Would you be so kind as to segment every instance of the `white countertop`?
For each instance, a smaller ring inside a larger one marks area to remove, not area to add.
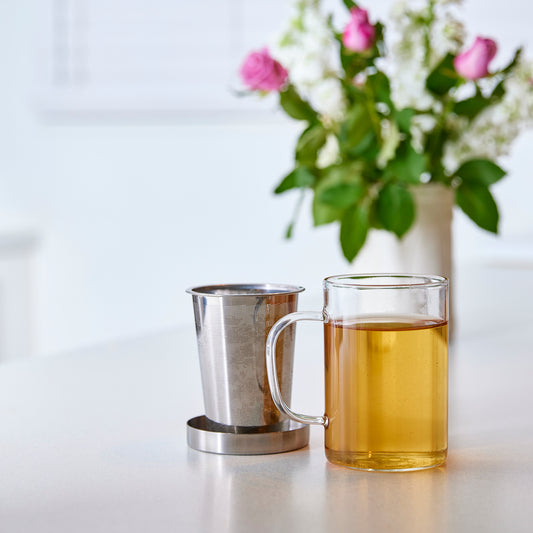
[[[186,446],[186,419],[202,414],[202,396],[193,328],[60,356],[9,363],[0,366],[0,529],[1,533],[165,532],[334,531],[454,532],[533,531],[533,428],[532,401],[533,351],[529,330],[517,329],[457,340],[451,351],[450,378],[450,446],[447,466],[414,473],[367,473],[337,467],[325,462],[322,429],[312,426],[310,446],[295,452],[266,456],[221,456],[193,451]],[[320,327],[303,327],[298,333],[293,407],[317,415],[323,406],[321,376]]]

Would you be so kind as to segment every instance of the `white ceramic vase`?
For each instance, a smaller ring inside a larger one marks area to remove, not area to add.
[[[440,184],[425,184],[411,189],[416,205],[416,219],[407,234],[401,239],[386,231],[374,231],[369,235],[369,239],[353,265],[355,272],[381,272],[438,275],[446,276],[450,281],[449,315],[452,316],[453,270],[452,235],[452,222],[454,199],[453,190]]]
[[[449,298],[448,302],[450,323],[449,333],[451,339],[453,335],[453,310],[454,306],[453,295],[454,282],[453,277],[452,226],[454,199],[454,193],[452,189],[440,184],[428,184],[413,188],[412,192],[416,202],[416,219],[410,230],[397,244],[395,252],[398,272],[403,272],[423,274],[432,274],[444,276],[449,279]]]
[[[452,254],[452,238],[451,233],[454,199],[453,190],[440,184],[429,184],[415,187],[412,190],[416,205],[416,219],[410,230],[397,244],[395,252],[398,271],[422,274],[433,274],[445,276],[451,280],[453,267]]]

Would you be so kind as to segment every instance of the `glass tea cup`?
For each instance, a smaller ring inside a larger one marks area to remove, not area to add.
[[[325,455],[331,463],[362,470],[395,471],[417,470],[437,466],[445,462],[447,454],[448,368],[448,280],[438,276],[395,274],[363,274],[327,277],[324,281],[324,306],[322,312],[297,312],[286,315],[275,323],[267,336],[266,355],[269,384],[274,403],[280,411],[296,421],[325,426]],[[309,416],[293,412],[283,400],[277,381],[275,355],[277,339],[283,329],[300,320],[322,321],[324,326],[325,378],[325,415]]]

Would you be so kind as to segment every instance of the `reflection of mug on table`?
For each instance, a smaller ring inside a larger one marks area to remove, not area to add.
[[[280,319],[269,332],[266,351],[268,375],[274,402],[278,409],[297,421],[324,425],[326,456],[333,463],[360,469],[383,470],[412,470],[436,466],[445,462],[447,451],[447,382],[448,378],[447,301],[448,280],[435,276],[379,274],[336,276],[324,280],[324,308],[322,313],[306,312],[293,313]],[[298,320],[324,321],[326,411],[324,416],[314,417],[294,413],[285,403],[278,388],[274,352],[277,338],[283,328]]]

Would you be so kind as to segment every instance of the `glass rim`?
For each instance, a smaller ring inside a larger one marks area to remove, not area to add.
[[[329,276],[324,279],[324,288],[350,288],[363,290],[368,289],[405,289],[443,287],[448,285],[448,280],[445,276],[418,274],[396,273],[365,273],[361,274],[349,274]],[[392,283],[379,283],[379,279],[389,278],[396,281]],[[375,282],[363,282],[363,280],[375,280]],[[350,282],[342,281],[344,280],[351,280]]]
[[[306,289],[302,286],[278,283],[235,283],[233,284],[217,284],[198,286],[187,288],[185,292],[192,295],[210,297],[231,297],[236,296],[240,297],[253,296],[270,296],[288,294],[298,294]]]

